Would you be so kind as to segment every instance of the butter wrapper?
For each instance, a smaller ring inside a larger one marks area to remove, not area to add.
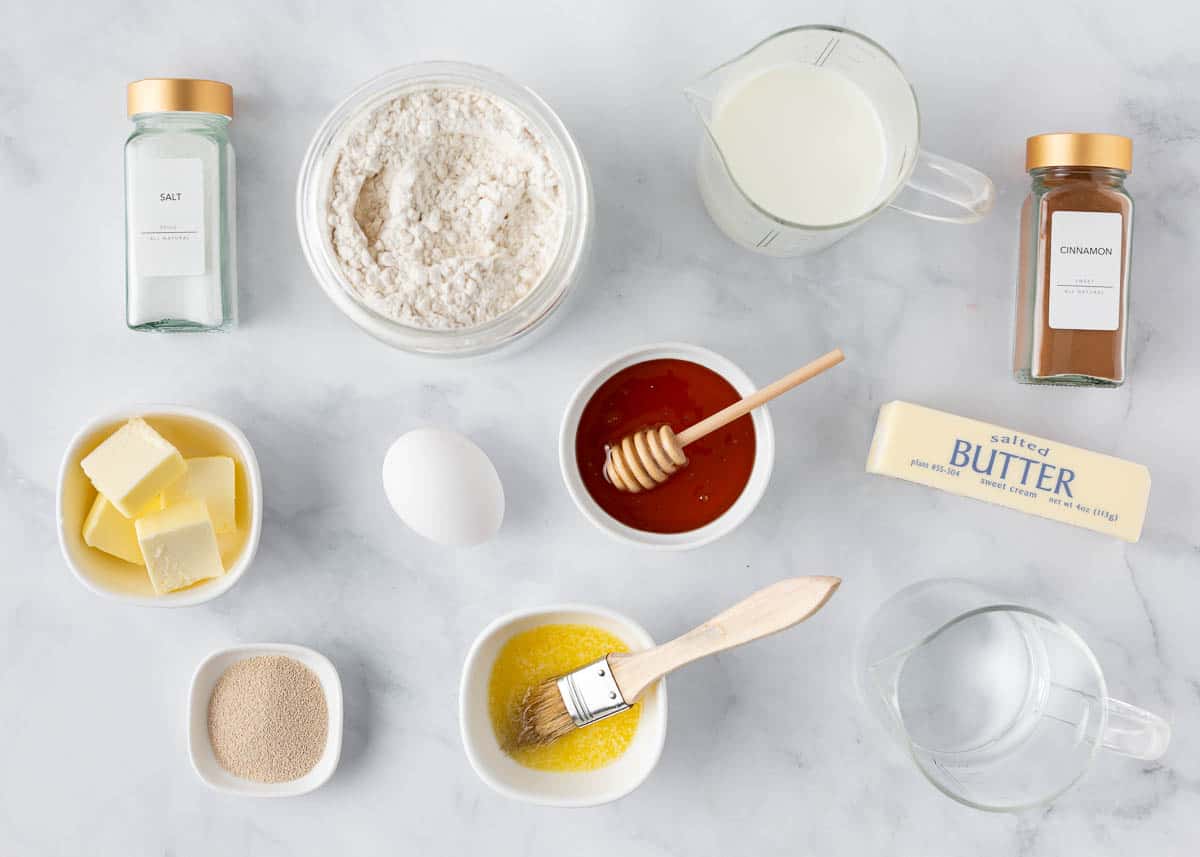
[[[1149,497],[1150,473],[1143,465],[906,402],[895,401],[882,406],[866,464],[867,472],[889,476],[985,501],[1136,542],[1141,535]]]

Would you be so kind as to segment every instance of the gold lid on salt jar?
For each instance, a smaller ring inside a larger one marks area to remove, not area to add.
[[[223,82],[201,79],[173,78],[150,78],[129,83],[127,89],[127,112],[129,117],[144,113],[171,112],[186,112],[209,113],[233,118],[233,91],[231,85]]]
[[[1130,173],[1132,165],[1132,140],[1124,136],[1100,133],[1057,132],[1028,137],[1026,145],[1026,171],[1047,167],[1061,166],[1096,167],[1120,170]]]

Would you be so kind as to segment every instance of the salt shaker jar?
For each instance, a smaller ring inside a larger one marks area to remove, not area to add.
[[[1013,369],[1016,380],[1029,384],[1116,387],[1124,383],[1129,302],[1128,296],[1133,204],[1124,182],[1132,166],[1132,140],[1114,134],[1054,133],[1029,137],[1026,148],[1026,166],[1033,184],[1022,210]]]
[[[236,322],[236,293],[234,153],[227,134],[233,111],[232,86],[211,80],[159,78],[135,81],[127,89],[128,114],[136,126],[125,144],[126,261],[126,310],[128,327],[137,330],[168,331],[201,331],[230,329]]]

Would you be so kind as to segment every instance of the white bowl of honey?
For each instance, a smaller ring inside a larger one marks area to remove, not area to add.
[[[688,465],[653,490],[631,493],[610,484],[603,470],[609,447],[628,434],[665,423],[678,432],[757,390],[749,376],[730,360],[710,350],[684,343],[661,343],[628,350],[605,362],[585,379],[568,403],[560,429],[559,446],[560,467],[568,492],[584,516],[600,530],[620,541],[654,549],[685,550],[700,547],[728,534],[748,518],[764,494],[773,468],[775,445],[772,421],[765,405],[687,447]]]
[[[580,807],[608,803],[629,794],[645,780],[657,764],[665,742],[667,722],[666,685],[660,681],[633,708],[580,729],[548,746],[513,747],[514,723],[525,689],[543,680],[572,671],[613,651],[636,651],[653,647],[654,641],[636,621],[613,611],[585,604],[562,604],[516,611],[492,621],[475,639],[465,661],[461,678],[459,708],[461,736],[468,759],[479,777],[496,792],[513,799],[547,806]]]

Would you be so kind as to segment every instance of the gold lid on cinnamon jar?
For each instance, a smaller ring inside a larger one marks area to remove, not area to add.
[[[1114,134],[1059,132],[1028,137],[1026,145],[1026,171],[1044,167],[1067,166],[1100,167],[1130,172],[1132,165],[1132,139]]]
[[[233,118],[233,92],[230,84],[212,80],[177,78],[150,78],[129,83],[127,89],[127,112],[130,117],[143,113],[168,112],[193,112],[217,114]]]

